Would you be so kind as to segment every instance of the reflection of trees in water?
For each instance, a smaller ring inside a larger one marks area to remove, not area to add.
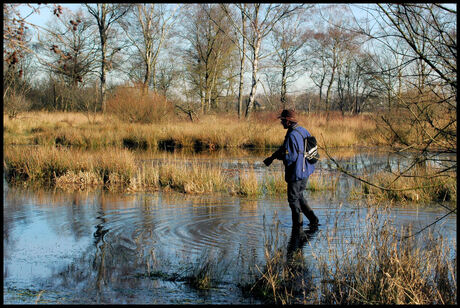
[[[111,229],[105,229],[104,223],[104,219],[100,217],[100,222],[96,227],[94,234],[94,245],[89,247],[63,271],[56,274],[55,278],[62,283],[62,287],[75,290],[77,293],[84,294],[88,298],[81,298],[82,302],[117,302],[115,298],[110,298],[107,296],[125,296],[117,292],[110,291],[118,288],[125,289],[138,288],[142,287],[142,280],[135,276],[145,274],[149,255],[144,258],[138,256],[144,256],[143,250],[146,243],[132,247],[128,247],[124,243],[124,237],[116,234],[111,234]]]

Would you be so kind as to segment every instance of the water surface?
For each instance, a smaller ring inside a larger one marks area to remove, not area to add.
[[[264,264],[264,244],[278,238],[277,245],[288,246],[291,238],[291,214],[285,197],[242,198],[225,194],[191,195],[176,193],[112,193],[101,190],[68,193],[59,190],[29,189],[8,186],[4,181],[3,214],[4,246],[4,303],[11,304],[19,303],[118,304],[237,304],[260,303],[257,299],[245,298],[238,287],[238,281],[243,281],[251,263]],[[324,235],[332,228],[337,228],[337,242],[357,232],[364,231],[368,211],[377,211],[383,220],[388,219],[397,227],[411,225],[417,231],[447,213],[442,207],[426,207],[396,206],[389,210],[372,208],[359,201],[348,201],[345,194],[326,192],[314,194],[306,192],[308,200],[321,222],[319,229],[311,235],[308,244],[303,246],[303,254],[310,263],[315,264],[314,254],[327,254],[327,241]],[[214,281],[211,290],[201,291],[190,286],[186,279],[207,262],[215,264],[219,271],[213,274]],[[434,233],[446,237],[455,245],[456,235],[456,215],[452,215],[431,228]],[[235,157],[224,162],[227,169],[242,169],[248,164],[263,172],[259,159],[255,162]],[[349,161],[350,168],[369,168],[366,156]],[[333,172],[333,168],[324,163],[318,167],[319,172]],[[343,178],[340,190],[345,190],[349,179]]]

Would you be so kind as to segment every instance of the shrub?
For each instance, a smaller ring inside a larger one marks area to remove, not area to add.
[[[11,119],[15,118],[22,112],[26,111],[30,109],[30,101],[22,94],[14,93],[4,96],[4,113],[6,113]]]
[[[117,88],[112,96],[107,99],[107,112],[111,113],[118,117],[120,120],[132,123],[159,123],[171,119],[174,115],[174,107],[171,103],[167,101],[165,97],[154,92],[144,91],[139,86],[131,87],[126,86]]]

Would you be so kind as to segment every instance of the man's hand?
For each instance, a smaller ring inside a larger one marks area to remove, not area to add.
[[[269,157],[267,158],[263,161],[266,166],[270,166],[274,159],[275,158]]]

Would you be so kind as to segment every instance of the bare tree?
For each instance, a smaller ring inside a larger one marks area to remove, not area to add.
[[[200,97],[201,113],[206,113],[212,108],[216,108],[216,102],[228,80],[228,71],[233,67],[229,64],[232,60],[234,45],[229,45],[228,28],[228,23],[226,23],[226,17],[219,6],[207,4],[190,6],[188,11],[189,17],[188,21],[185,25],[185,31],[182,37],[191,44],[187,50],[184,59],[187,67],[188,77]],[[212,21],[209,17],[207,16],[212,16]]]
[[[165,4],[160,4],[150,3],[148,4],[136,4],[132,13],[132,18],[129,20],[125,20],[122,24],[124,31],[130,42],[136,49],[138,54],[142,60],[144,70],[143,83],[143,89],[146,90],[152,80],[154,90],[157,90],[156,69],[160,52],[164,46],[168,35],[177,18],[177,10],[179,6],[175,6],[172,10],[168,10]]]
[[[374,77],[375,69],[371,54],[358,50],[351,51],[345,55],[342,65],[338,67],[337,76],[337,104],[339,109],[342,113],[343,116],[345,112],[360,113],[369,102],[369,99],[376,97],[381,93],[381,88],[379,83]],[[379,106],[373,106],[374,109]]]
[[[393,90],[394,103],[390,112],[379,112],[376,126],[381,129],[383,135],[394,150],[402,155],[410,155],[411,159],[409,164],[401,168],[388,168],[392,179],[389,184],[380,185],[350,173],[332,158],[339,170],[377,189],[393,192],[398,191],[398,184],[412,178],[430,180],[429,186],[437,188],[436,201],[449,212],[438,220],[456,212],[456,208],[451,208],[444,203],[452,198],[449,192],[441,187],[450,179],[456,179],[457,162],[456,158],[457,148],[457,75],[456,68],[457,54],[456,39],[457,35],[456,10],[444,4],[419,3],[421,4],[380,4],[363,8],[372,18],[372,27],[361,24],[358,31],[367,35],[377,50],[384,49],[395,54],[395,58],[404,55],[405,62],[396,62],[396,66],[386,69],[385,74],[389,71],[401,82],[402,86]],[[374,73],[375,77],[388,89],[392,89],[387,80]],[[427,184],[415,184],[407,189],[418,191],[425,189]],[[416,234],[434,224],[434,222],[418,231]]]
[[[249,118],[254,107],[255,98],[257,89],[257,85],[259,81],[258,74],[261,57],[260,53],[263,40],[269,35],[276,23],[283,19],[288,17],[299,8],[303,7],[303,4],[298,5],[286,4],[266,4],[256,3],[252,4],[246,3],[234,4],[241,14],[243,21],[242,23],[236,22],[228,7],[222,6],[229,17],[234,30],[242,37],[243,42],[246,42],[250,52],[244,54],[250,61],[252,69],[251,80],[252,78],[251,89],[246,107],[245,117]],[[246,45],[242,45],[237,45],[241,52]],[[240,79],[243,77],[240,71]]]
[[[115,25],[122,17],[126,15],[131,8],[132,5],[128,4],[99,3],[94,5],[84,4],[88,11],[95,19],[99,33],[100,53],[101,58],[100,61],[100,96],[102,109],[105,113],[106,105],[106,78],[107,72],[112,66],[112,59],[117,52],[121,50],[121,46],[116,46],[114,39],[115,34],[114,29]]]
[[[39,43],[43,51],[43,56],[38,59],[44,69],[64,78],[67,84],[75,87],[85,79],[87,75],[95,73],[96,67],[96,56],[97,46],[94,42],[94,29],[91,21],[87,17],[83,16],[83,12],[81,10],[77,12],[64,12],[60,18],[55,18],[50,21],[47,31],[43,36],[39,36]]]
[[[31,43],[31,33],[30,28],[36,26],[26,21],[27,17],[37,13],[39,9],[28,4],[4,3],[3,6],[3,93],[4,109],[10,117],[14,118],[22,111],[28,109],[29,104],[26,98],[30,86],[25,77],[30,74],[30,61],[31,57],[34,53]],[[24,16],[21,15],[19,8],[21,5],[27,7],[30,11]],[[55,14],[59,15],[61,9],[59,6],[55,8]]]
[[[283,109],[287,108],[287,91],[288,85],[296,80],[295,77],[300,72],[303,59],[299,55],[299,51],[303,48],[308,36],[309,30],[303,26],[304,19],[307,17],[306,10],[314,6],[309,6],[299,11],[288,19],[281,20],[274,28],[272,38],[272,45],[275,50],[275,66],[281,71],[280,92],[280,98]]]
[[[310,74],[315,84],[320,88],[320,101],[323,96],[323,86],[326,87],[326,92],[324,104],[327,118],[329,117],[329,111],[331,108],[332,91],[336,81],[337,74],[346,57],[347,53],[359,50],[360,46],[359,33],[348,29],[346,27],[351,21],[345,10],[344,6],[331,5],[326,7],[321,10],[321,18],[316,25],[316,29],[311,33],[311,37],[308,44],[310,47],[307,53],[307,63],[312,63],[306,67],[311,67]]]
[[[83,11],[81,10],[76,12],[70,11],[63,12],[59,18],[55,17],[47,24],[47,31],[42,35],[38,36],[38,45],[42,51],[37,59],[43,71],[47,72],[50,77],[49,81],[53,83],[53,96],[54,108],[66,111],[69,110],[81,110],[89,113],[89,105],[83,94],[83,87],[87,86],[87,82],[91,80],[97,74],[97,44],[94,39],[95,33],[94,24],[88,15],[84,16]]]

